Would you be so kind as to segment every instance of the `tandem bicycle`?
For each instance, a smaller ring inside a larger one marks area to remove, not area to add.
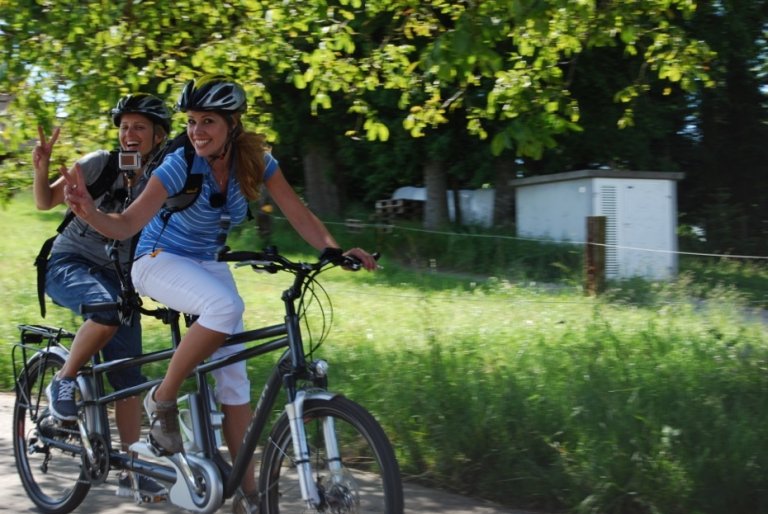
[[[111,470],[124,470],[148,476],[168,486],[168,502],[191,512],[212,513],[233,497],[259,444],[260,450],[258,507],[261,514],[296,513],[370,513],[403,514],[404,503],[400,471],[391,443],[378,421],[364,407],[328,387],[329,362],[315,356],[318,344],[304,342],[302,327],[307,305],[318,299],[318,291],[325,292],[316,280],[320,273],[339,266],[356,271],[361,263],[328,248],[313,263],[290,260],[272,247],[260,251],[231,251],[225,247],[217,259],[271,274],[284,273],[294,275],[281,297],[285,309],[283,322],[230,335],[224,345],[249,343],[237,352],[198,364],[192,376],[196,383],[194,391],[180,398],[180,420],[186,451],[168,456],[160,455],[145,441],[132,444],[130,453],[121,452],[112,438],[107,406],[122,399],[145,393],[162,379],[114,392],[105,389],[105,374],[112,370],[170,360],[181,337],[181,318],[190,323],[189,317],[162,306],[146,308],[117,262],[116,251],[112,260],[124,285],[118,303],[82,307],[86,309],[116,309],[125,317],[137,312],[159,319],[170,326],[172,347],[131,358],[105,362],[95,361],[78,372],[78,420],[62,422],[50,414],[44,389],[67,358],[67,344],[75,335],[65,329],[39,325],[20,325],[20,340],[13,348],[15,399],[12,424],[14,457],[24,490],[39,510],[47,514],[65,514],[77,508],[93,486],[103,483]],[[239,361],[268,355],[281,352],[264,384],[240,450],[231,463],[219,449],[221,416],[208,383],[209,372]],[[134,491],[135,502],[149,501]]]

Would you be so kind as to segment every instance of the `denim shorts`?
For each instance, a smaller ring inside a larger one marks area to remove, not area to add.
[[[69,309],[79,314],[81,304],[116,302],[120,292],[120,284],[116,274],[113,270],[105,268],[96,268],[94,263],[80,255],[69,253],[61,253],[52,255],[47,267],[46,282],[46,292],[55,304]],[[121,324],[116,311],[84,314],[84,318],[103,325],[118,326],[116,334],[101,351],[101,358],[106,361],[137,356],[142,353],[142,336],[138,312],[132,319],[129,325]],[[142,375],[139,367],[131,367],[107,374],[108,381],[116,391],[144,383],[147,379]]]

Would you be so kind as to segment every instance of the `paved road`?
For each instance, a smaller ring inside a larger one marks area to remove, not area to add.
[[[0,393],[0,489],[2,493],[0,500],[0,512],[25,513],[37,512],[23,489],[16,473],[11,440],[11,419],[14,396],[8,393]],[[406,514],[440,513],[445,514],[535,514],[535,513],[506,509],[490,503],[469,499],[456,495],[444,493],[405,483]],[[110,473],[106,483],[91,489],[86,499],[75,512],[112,514],[155,513],[180,514],[187,511],[166,503],[149,505],[137,505],[130,499],[115,496],[116,482],[116,474]],[[218,512],[222,513],[231,512],[230,502],[228,500]]]

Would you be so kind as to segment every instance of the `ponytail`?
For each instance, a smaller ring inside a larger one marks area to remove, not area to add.
[[[244,131],[242,125],[238,123],[233,144],[234,152],[236,176],[243,194],[250,202],[259,199],[265,168],[265,160],[264,156],[268,149],[265,139],[263,135]]]

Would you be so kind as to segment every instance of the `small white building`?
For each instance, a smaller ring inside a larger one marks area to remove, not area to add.
[[[587,218],[591,216],[606,216],[606,278],[613,279],[639,276],[651,279],[669,279],[677,274],[677,182],[684,177],[684,173],[605,170],[581,170],[517,179],[510,183],[515,188],[517,236],[543,238],[559,242],[586,242]]]
[[[461,189],[458,194],[462,217],[462,223],[466,225],[476,225],[487,228],[493,226],[493,209],[495,193],[495,189],[487,189],[467,190]],[[426,202],[426,187],[403,186],[395,190],[392,196],[392,200],[410,200]],[[455,220],[454,192],[450,190],[446,192],[447,198],[448,214],[451,221]]]

